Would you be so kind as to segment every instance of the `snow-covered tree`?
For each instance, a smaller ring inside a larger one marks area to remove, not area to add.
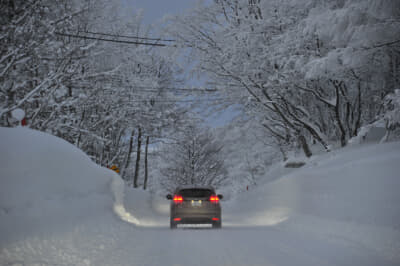
[[[131,161],[136,159],[132,154],[137,148],[139,127],[144,138],[150,142],[162,137],[166,127],[179,118],[179,108],[175,108],[176,93],[168,89],[179,84],[175,76],[179,70],[169,56],[162,55],[152,47],[98,41],[84,37],[99,38],[97,32],[112,35],[147,36],[150,32],[149,27],[143,26],[141,13],[132,13],[124,17],[119,1],[68,1],[64,0],[44,1],[1,1],[1,31],[2,45],[0,49],[0,123],[4,126],[11,126],[17,123],[10,118],[11,111],[18,107],[25,110],[29,127],[51,133],[67,140],[86,152],[96,162],[104,166],[115,164],[121,168],[121,174],[127,179],[132,180],[135,171],[132,167]]]
[[[394,92],[386,96],[384,102],[384,108],[383,119],[385,123],[386,130],[386,134],[383,139],[383,141],[386,141],[390,139],[396,139],[400,137],[400,89],[396,89]]]
[[[382,96],[391,91],[394,83],[398,83],[399,49],[399,40],[394,36],[399,36],[399,3],[391,1],[331,1],[295,0],[275,1],[217,0],[210,4],[196,7],[191,13],[171,18],[172,23],[168,30],[184,47],[189,47],[190,57],[195,65],[195,70],[206,74],[211,84],[217,87],[221,93],[231,97],[233,102],[247,106],[248,115],[256,116],[266,129],[269,135],[274,137],[278,145],[288,146],[300,145],[308,157],[312,155],[309,146],[310,140],[315,140],[329,150],[328,141],[340,141],[343,147],[349,138],[355,135],[362,124],[375,117],[378,107],[382,102]]]
[[[162,177],[160,181],[165,188],[172,190],[178,186],[183,185],[211,185],[217,187],[221,186],[228,178],[226,169],[224,165],[224,160],[221,156],[221,150],[223,146],[211,132],[211,130],[206,128],[202,129],[193,124],[190,125],[177,135],[175,142],[171,144],[165,144],[161,152],[161,156],[164,162],[164,166],[161,170]]]
[[[2,125],[10,126],[9,113],[14,109],[20,107],[25,109],[29,120],[37,120],[40,112],[47,107],[57,104],[60,96],[68,93],[68,81],[73,77],[78,79],[82,76],[79,59],[87,48],[88,43],[67,43],[57,38],[55,32],[66,28],[75,22],[84,9],[76,9],[65,1],[60,0],[56,1],[1,1],[1,32],[2,44],[0,54],[0,64],[1,108],[0,113]]]

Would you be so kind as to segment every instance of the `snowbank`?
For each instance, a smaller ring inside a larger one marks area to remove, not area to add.
[[[92,162],[86,154],[74,146],[60,138],[26,128],[0,128],[0,233],[2,237],[2,241],[15,240],[26,237],[32,234],[56,232],[70,230],[85,222],[95,223],[97,219],[113,216],[113,208],[120,217],[127,216],[121,207],[123,199],[123,183],[119,181],[120,177],[110,170],[101,167]],[[112,192],[109,188],[112,183]]]
[[[400,141],[381,144],[367,144],[349,147],[312,157],[303,168],[284,173],[283,166],[278,165],[267,174],[263,185],[261,179],[258,186],[250,191],[239,195],[235,200],[225,203],[223,220],[230,226],[276,226],[282,230],[293,232],[300,232],[318,237],[327,241],[346,241],[359,244],[393,261],[400,262],[400,195],[399,191],[400,183]],[[269,181],[274,175],[279,176],[274,182]],[[237,213],[242,214],[238,218]]]

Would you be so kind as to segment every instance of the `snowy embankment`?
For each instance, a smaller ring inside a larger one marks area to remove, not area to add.
[[[361,245],[393,261],[400,262],[400,142],[381,144],[371,144],[352,146],[316,156],[309,160],[303,168],[291,170],[291,173],[282,175],[282,172],[288,172],[281,165],[277,165],[267,174],[271,180],[271,175],[281,176],[277,180],[259,185],[247,193],[243,193],[225,205],[225,219],[233,226],[272,226],[287,231],[300,232],[331,241],[346,241],[351,242],[355,245]],[[241,217],[236,216],[240,211]]]
[[[0,231],[1,237],[0,246],[4,247],[11,243],[16,243],[39,236],[47,238],[76,230],[83,225],[93,226],[100,221],[106,221],[113,222],[118,220],[117,216],[126,221],[133,223],[139,223],[134,217],[125,211],[123,204],[123,196],[124,184],[116,173],[93,163],[87,155],[69,143],[59,138],[41,132],[23,128],[0,128]],[[6,254],[1,254],[0,258]]]

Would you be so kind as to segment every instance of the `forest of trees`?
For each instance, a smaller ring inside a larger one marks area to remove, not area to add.
[[[169,17],[158,29],[143,23],[141,12],[122,16],[120,1],[60,0],[1,0],[0,13],[0,126],[12,127],[18,123],[10,116],[13,110],[20,108],[25,110],[28,127],[61,137],[83,150],[97,163],[103,166],[118,164],[122,178],[130,185],[148,187],[149,168],[158,168],[165,186],[195,183],[221,185],[229,178],[229,170],[223,164],[230,157],[222,158],[224,145],[213,132],[201,123],[193,124],[196,110],[211,108],[220,110],[233,106],[241,110],[242,120],[250,121],[246,125],[257,125],[263,129],[262,141],[281,154],[285,161],[289,151],[300,147],[308,157],[312,156],[311,144],[318,143],[328,152],[335,143],[344,146],[366,126],[382,120],[386,125],[388,139],[398,137],[400,122],[400,6],[398,1],[375,0],[215,0],[206,4],[200,4],[183,15]],[[216,91],[216,97],[204,97],[195,105],[199,95],[192,89],[185,90],[185,82],[182,78],[183,68],[190,66],[192,73],[205,77],[207,88]],[[149,42],[160,44],[153,36],[162,31],[158,36],[174,40],[172,46],[142,45]],[[246,156],[249,168],[256,169],[249,160]],[[114,41],[102,41],[105,37]]]
[[[47,0],[25,1],[1,1],[1,12],[0,89],[0,126],[15,126],[17,122],[11,116],[11,111],[20,108],[25,110],[28,127],[50,133],[66,140],[83,150],[97,163],[104,166],[117,164],[123,177],[137,185],[141,141],[147,152],[149,144],[180,126],[181,115],[187,112],[172,101],[183,97],[168,89],[181,83],[176,77],[180,71],[168,56],[162,56],[152,47],[101,42],[95,39],[73,38],[64,34],[103,32],[147,37],[150,28],[141,24],[141,14],[134,14],[128,19],[118,16],[118,1],[93,1]],[[131,156],[135,151],[138,156]]]
[[[218,88],[221,94],[234,98],[242,97],[241,101],[232,101],[236,104],[242,104],[247,115],[257,120],[265,129],[265,133],[280,149],[286,158],[285,151],[301,146],[307,156],[311,156],[310,143],[316,141],[329,150],[329,143],[339,141],[341,146],[345,146],[350,138],[356,136],[362,126],[373,122],[385,115],[384,104],[386,98],[399,88],[400,60],[400,3],[396,1],[374,0],[338,1],[326,0],[319,1],[307,0],[262,1],[258,0],[215,0],[212,4],[196,8],[184,16],[177,16],[170,19],[174,26],[167,29],[170,35],[181,43],[181,47],[190,47],[190,56],[198,72],[207,74],[209,84]]]
[[[223,145],[207,128],[201,129],[197,124],[190,124],[185,130],[180,132],[177,136],[176,141],[164,146],[163,150],[160,151],[162,160],[164,165],[161,169],[161,175],[160,179],[164,188],[173,191],[178,185],[193,185],[200,184],[208,186],[213,186],[217,188],[224,184],[228,178],[227,170],[224,164],[224,159],[220,155]]]

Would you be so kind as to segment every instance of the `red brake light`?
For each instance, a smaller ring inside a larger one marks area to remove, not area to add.
[[[210,201],[214,203],[218,203],[219,201],[219,199],[217,195],[213,195],[210,197]]]
[[[173,201],[175,202],[173,203],[182,203],[183,201],[183,197],[179,195],[174,195]]]

